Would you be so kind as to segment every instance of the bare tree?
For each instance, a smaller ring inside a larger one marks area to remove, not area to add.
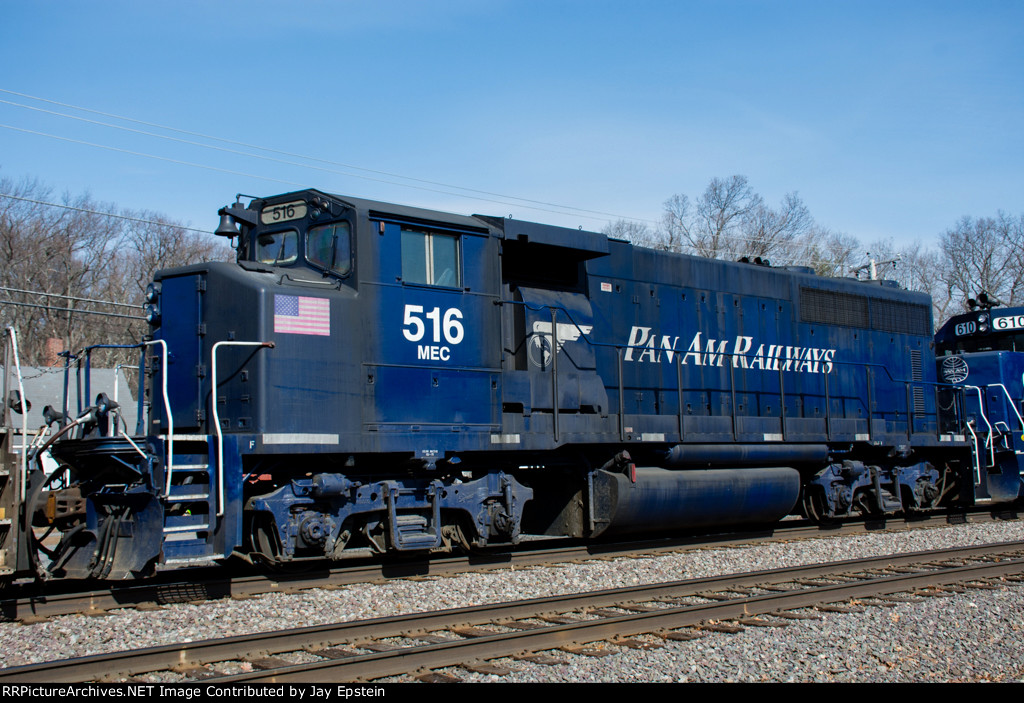
[[[735,175],[728,178],[713,178],[697,201],[692,201],[684,194],[677,194],[665,201],[661,225],[649,240],[654,248],[734,261],[743,257],[769,259],[783,264],[806,263],[812,258],[807,253],[817,247],[822,252],[824,231],[817,227],[807,207],[795,192],[786,195],[777,208],[769,205],[753,190],[745,176]]]
[[[648,225],[641,222],[620,219],[604,227],[601,232],[611,238],[626,240],[636,245],[651,248],[658,248],[659,242],[656,234]]]
[[[830,277],[844,277],[850,274],[861,246],[858,239],[846,233],[837,232],[814,224],[805,236],[803,242],[803,256],[802,263],[813,268],[817,274]]]
[[[1024,219],[1024,215],[1014,217],[1000,211],[995,218],[979,218],[963,217],[956,225],[941,236],[940,245],[945,263],[944,270],[945,281],[952,297],[959,301],[960,311],[966,310],[966,300],[982,291],[995,296],[1008,305],[1017,305],[1024,301]]]
[[[160,214],[147,211],[124,211],[124,215],[133,219],[125,221],[121,241],[125,271],[133,300],[141,300],[154,272],[159,269],[170,268],[215,260],[227,261],[233,258],[233,253],[222,238],[191,232]]]
[[[732,258],[743,236],[743,226],[758,208],[763,206],[763,200],[750,186],[745,176],[735,175],[726,179],[714,178],[693,206],[685,195],[676,195],[665,202],[665,213],[663,225],[666,248],[676,251],[680,250],[710,258]]]
[[[936,327],[946,320],[951,314],[952,295],[943,273],[942,253],[934,249],[924,248],[918,243],[903,248],[900,253],[899,269],[900,274],[897,280],[907,289],[928,293],[932,299],[933,314]]]
[[[122,217],[100,214],[117,212],[114,205],[94,202],[88,195],[74,197],[64,195],[59,207],[42,204],[56,201],[50,189],[34,180],[0,179],[0,192],[12,197],[0,198],[0,323],[13,326],[19,335],[23,364],[39,365],[51,362],[48,340],[59,340],[61,348],[74,351],[89,343],[135,343],[145,331],[141,308],[145,287],[156,269],[185,265],[208,259],[228,259],[232,252],[214,236],[193,234],[154,212],[125,212]],[[134,308],[93,302],[98,300],[138,306]]]
[[[696,205],[697,221],[697,238],[692,243],[702,254],[716,258],[733,258],[729,255],[737,249],[736,238],[742,238],[744,225],[758,208],[763,206],[763,200],[750,186],[745,176],[735,175],[727,179],[713,178]]]
[[[735,247],[741,256],[768,258],[780,264],[792,264],[805,260],[805,253],[815,233],[813,220],[808,209],[796,193],[789,193],[784,198],[778,209],[771,208],[761,201],[752,206],[742,218],[739,229],[740,235]]]
[[[694,223],[692,210],[689,199],[685,194],[676,194],[665,201],[661,227],[654,234],[652,248],[674,252],[686,252],[692,245]]]
[[[32,180],[24,180],[18,183],[5,179],[0,182],[0,191],[24,199],[0,198],[0,279],[3,322],[14,326],[23,341],[22,347],[26,363],[35,364],[44,362],[46,339],[61,339],[65,349],[83,343],[86,327],[77,311],[93,306],[82,299],[97,297],[108,292],[105,271],[118,236],[118,226],[111,218],[84,211],[103,209],[103,205],[94,203],[87,195],[74,198],[65,194],[62,199],[65,209],[39,204],[54,199],[49,189]],[[106,321],[95,319],[89,329],[91,333],[106,333]]]

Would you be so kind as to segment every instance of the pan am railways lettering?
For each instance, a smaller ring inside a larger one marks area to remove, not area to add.
[[[690,362],[697,366],[723,366],[727,357],[731,355],[733,366],[739,368],[756,368],[766,371],[789,371],[805,373],[830,373],[833,367],[833,360],[836,350],[828,349],[770,344],[760,344],[753,354],[749,353],[755,343],[752,336],[737,336],[730,351],[730,340],[709,339],[702,343],[702,333],[697,331],[685,352],[678,348],[679,336],[661,335],[651,334],[653,328],[632,326],[624,360],[629,361],[658,363],[663,361],[672,362],[676,354],[682,355],[681,364],[686,365]]]

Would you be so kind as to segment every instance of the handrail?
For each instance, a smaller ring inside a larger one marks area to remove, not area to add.
[[[144,377],[145,363],[144,349],[149,343],[143,343],[134,344],[98,344],[88,346],[79,351],[78,355],[68,355],[65,374],[72,357],[78,361],[77,373],[79,377],[77,381],[79,385],[79,411],[80,413],[83,396],[81,390],[81,361],[83,354],[85,358],[85,386],[84,397],[87,403],[91,398],[91,352],[96,349],[140,349],[139,372],[139,389],[136,414],[137,413],[136,433],[142,435],[144,425],[143,421],[144,411],[144,398],[145,394],[141,385]],[[119,383],[118,378],[118,369],[128,365],[124,364],[116,364],[114,371],[114,401],[118,402]],[[65,414],[67,411],[67,378],[65,384]]]
[[[834,367],[839,366],[866,369],[868,406],[867,410],[868,436],[873,435],[871,428],[874,376],[871,372],[878,368],[884,373],[887,380],[894,385],[904,385],[907,397],[907,436],[913,436],[916,414],[912,408],[911,388],[931,386],[937,391],[942,388],[956,389],[963,387],[943,382],[894,377],[888,366],[879,363],[859,361],[846,361],[832,358],[828,362]],[[647,350],[646,346],[595,341],[587,334],[568,309],[560,305],[535,304],[524,301],[510,300],[495,300],[494,304],[501,306],[506,304],[520,306],[532,312],[554,311],[561,311],[576,328],[582,340],[591,347],[615,349],[618,357],[620,396],[619,401],[620,417],[624,412],[625,406],[621,391],[623,385],[622,370],[623,350],[636,349]],[[715,352],[716,356],[730,359],[730,390],[734,397],[731,411],[735,422],[736,408],[733,369],[738,367],[740,359],[752,359],[757,355]],[[792,360],[772,359],[780,364],[778,368],[780,380],[779,394],[781,399],[780,415],[783,435],[785,435],[785,395],[783,371],[783,362]],[[826,425],[830,434],[832,419],[829,405],[829,390],[825,389]],[[557,355],[557,332],[553,329],[553,353]],[[676,362],[677,376],[681,377],[681,362]],[[686,352],[673,350],[682,359]],[[681,378],[677,378],[677,383],[681,394]],[[680,435],[682,435],[682,424],[680,419]],[[934,415],[938,415],[937,404]],[[682,402],[680,397],[680,415]],[[727,392],[723,387],[720,392]],[[941,431],[937,425],[936,432]]]
[[[85,347],[76,354],[65,352],[65,359],[64,414],[68,412],[69,390],[69,371],[72,360],[77,361],[76,380],[78,387],[78,402],[80,412],[83,397],[88,401],[91,394],[91,352],[96,349],[140,349],[139,374],[140,385],[145,377],[145,348],[152,345],[161,345],[161,359],[162,399],[168,427],[168,437],[165,488],[165,495],[169,494],[173,471],[173,418],[170,408],[167,373],[168,359],[168,348],[165,340],[151,340],[135,344],[98,344]],[[143,431],[144,401],[145,394],[140,386],[138,397],[136,432],[141,435]],[[115,367],[114,386],[114,402],[118,401],[119,389],[118,370],[127,365],[118,363]],[[141,456],[146,455],[123,431],[117,431],[126,439]],[[83,395],[81,384],[82,361],[83,355],[85,360],[85,391]]]
[[[165,340],[159,339],[143,342],[140,346],[147,347],[151,345],[159,344],[162,348],[161,367],[162,395],[167,422],[168,444],[166,453],[167,457],[165,483],[165,496],[170,495],[173,466],[173,443],[174,439],[173,416],[170,408],[168,386],[168,348]]]
[[[551,352],[552,356],[551,360],[552,366],[552,412],[554,441],[557,445],[559,441],[559,406],[558,371],[558,348],[559,344],[557,324],[557,309],[551,308]],[[579,325],[573,321],[573,324],[579,329]]]
[[[1001,388],[1006,396],[1010,406],[1016,415],[1021,425],[1022,431],[1024,433],[1024,418],[1017,409],[1015,402],[1010,395],[1005,385],[1001,383],[991,383],[986,385],[989,387],[996,387]],[[1009,432],[1009,427],[1006,428]]]
[[[977,436],[970,422],[966,422],[965,425],[972,436],[975,451],[971,453],[974,461],[975,469],[975,485],[981,485],[981,470],[979,457],[980,453]]]
[[[10,340],[12,349],[20,396],[20,413],[22,417],[22,431],[21,436],[22,442],[20,462],[19,499],[23,503],[26,497],[28,440],[27,425],[27,415],[26,400],[21,371],[16,331],[13,326],[7,326],[5,332]],[[7,397],[2,400],[7,405]],[[4,415],[9,408],[4,407]],[[6,368],[5,374],[10,371]],[[6,391],[6,379],[4,385]]]
[[[274,348],[275,342],[237,341],[221,341],[215,343],[211,350],[211,390],[212,420],[216,431],[217,441],[217,506],[216,517],[223,516],[225,502],[223,472],[223,435],[217,405],[217,352],[221,346],[245,346]]]
[[[995,466],[993,437],[994,433],[994,428],[988,419],[984,409],[984,396],[980,387],[971,385],[964,385],[963,388],[976,390],[978,394],[979,406],[979,413],[989,429],[988,437],[986,441],[986,445],[990,450],[990,462],[988,466]]]

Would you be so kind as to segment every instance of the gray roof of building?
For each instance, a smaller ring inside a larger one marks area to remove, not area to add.
[[[22,367],[21,372],[25,395],[31,405],[28,416],[28,426],[31,431],[43,425],[43,409],[48,405],[61,409],[64,395],[64,369],[60,367]],[[134,434],[138,415],[136,388],[130,384],[122,367],[116,374],[118,398],[123,419],[127,425],[129,434]],[[91,372],[90,389],[91,399],[81,398],[82,408],[92,404],[99,393],[106,393],[112,401],[115,396],[115,369],[92,368]],[[75,417],[79,407],[78,387],[73,369],[69,381],[69,415]],[[9,390],[17,390],[17,380],[12,372]],[[13,413],[14,425],[20,425],[20,415]],[[82,386],[83,394],[85,382],[83,370]]]

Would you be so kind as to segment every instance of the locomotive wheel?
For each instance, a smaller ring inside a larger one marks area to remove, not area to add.
[[[802,496],[802,505],[805,516],[816,522],[824,522],[828,511],[824,501],[824,496],[818,491],[814,491],[810,493],[805,491]]]
[[[250,535],[255,557],[275,566],[282,563],[281,557],[282,551],[281,545],[271,519],[264,517],[253,517],[251,522]]]

